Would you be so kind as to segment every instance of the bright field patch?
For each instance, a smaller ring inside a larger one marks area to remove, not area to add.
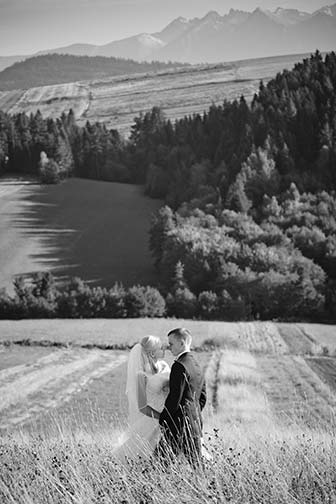
[[[24,92],[8,111],[12,114],[23,112],[28,114],[35,113],[39,110],[45,118],[48,116],[56,118],[61,116],[64,111],[68,112],[71,107],[74,112],[76,117],[79,117],[85,113],[89,106],[89,90],[86,85],[75,83],[62,84],[45,86],[31,88]]]
[[[161,322],[174,327],[181,322],[196,334],[198,343],[204,336],[222,338],[223,347],[197,354],[197,358],[206,371],[208,399],[204,415],[204,443],[206,456],[203,468],[192,468],[181,459],[168,468],[156,464],[149,469],[145,461],[129,467],[119,465],[114,449],[125,436],[127,406],[125,393],[127,352],[73,347],[53,350],[43,347],[0,346],[3,365],[0,371],[0,428],[1,432],[0,455],[3,463],[0,500],[6,503],[85,502],[139,502],[139,498],[151,503],[210,502],[231,502],[235,504],[254,502],[285,504],[335,502],[335,428],[336,396],[330,387],[319,378],[303,356],[288,353],[289,347],[283,344],[270,324],[228,324],[166,320],[102,321],[80,321],[87,342],[104,334],[103,323],[116,323],[110,344],[124,325],[128,323],[129,339],[145,329],[155,333],[165,328]],[[72,331],[74,340],[80,341],[80,330],[65,320],[58,327],[69,338]],[[60,321],[27,321],[26,334],[34,333],[34,324]],[[40,335],[55,336],[57,331],[40,326]],[[231,347],[234,335],[240,345],[250,345],[250,350]],[[23,325],[19,322],[13,328],[13,336],[21,334]],[[309,357],[316,365],[320,358]],[[173,357],[167,352],[167,359],[170,364]],[[7,321],[0,329],[10,328]],[[97,324],[96,334],[92,324]]]
[[[127,361],[127,356],[126,352],[118,352],[76,349],[78,350],[64,350],[48,351],[41,357],[37,351],[34,359],[28,357],[25,364],[19,364],[0,370],[0,395],[1,399],[0,406],[0,429],[6,429],[21,425],[38,418],[45,413],[56,410],[65,404],[73,401],[74,396],[88,387],[93,380],[100,380],[107,374],[118,368]],[[109,387],[105,389],[105,401],[111,401],[117,414],[118,406],[116,393],[120,394],[120,401],[123,390],[114,383],[112,378]],[[13,349],[9,347],[2,352],[1,357],[9,359]]]
[[[288,355],[270,355],[253,354],[238,350],[225,350],[215,352],[209,362],[207,373],[208,396],[210,404],[206,407],[207,415],[207,422],[214,423],[225,433],[227,426],[240,425],[259,430],[264,433],[281,428],[285,429],[290,426],[296,429],[328,429],[336,427],[336,396],[334,391],[325,381],[327,369],[331,380],[333,375],[330,367],[324,366],[323,372],[316,373],[302,356]],[[316,366],[322,364],[315,362]]]
[[[249,101],[258,90],[261,78],[265,83],[285,68],[290,69],[301,58],[297,56],[287,56],[240,61],[227,64],[202,65],[181,69],[132,75],[125,75],[93,81],[78,82],[37,87],[24,91],[4,92],[0,94],[0,107],[11,113],[23,112],[34,113],[39,109],[45,117],[49,116],[54,117],[60,116],[63,111],[67,112],[72,108],[80,124],[85,124],[86,120],[104,122],[108,127],[115,128],[121,133],[128,136],[135,117],[155,106],[159,106],[168,118],[173,121],[190,114],[201,114],[213,104],[221,105],[224,100],[239,99],[242,94]]]
[[[290,353],[307,355],[311,354],[322,353],[322,347],[318,341],[311,336],[302,328],[300,324],[288,323],[277,323],[277,327],[282,337],[288,346]]]
[[[122,281],[127,285],[155,283],[155,273],[148,246],[148,233],[151,215],[160,206],[160,202],[143,196],[142,188],[138,186],[72,178],[57,186],[44,186],[34,183],[26,184],[21,180],[0,179],[0,287],[10,287],[15,275],[28,275],[35,271],[50,271],[59,278],[67,278],[75,276],[102,286],[112,286],[115,281]]]
[[[119,421],[125,422],[127,407],[125,394],[127,350],[123,351],[115,348],[128,348],[146,334],[156,334],[165,342],[167,332],[178,326],[185,326],[192,331],[194,348],[207,346],[209,350],[196,353],[198,359],[207,369],[208,403],[205,416],[208,423],[214,421],[216,425],[252,425],[262,429],[293,422],[313,428],[317,425],[325,427],[335,424],[336,398],[332,385],[334,361],[321,356],[297,355],[293,349],[302,349],[297,332],[293,347],[286,344],[276,325],[270,322],[244,323],[206,322],[166,319],[130,319],[122,320],[93,319],[89,320],[40,320],[0,321],[0,341],[9,343],[0,345],[0,386],[2,429],[23,426],[33,431],[60,423],[73,426],[103,426],[106,430]],[[168,351],[165,359],[171,364],[172,357]],[[286,339],[292,334],[287,326]]]
[[[53,343],[66,345],[110,347],[130,347],[146,334],[155,334],[164,339],[170,329],[183,326],[189,329],[193,336],[193,347],[224,347],[259,353],[281,354],[288,353],[288,348],[278,331],[276,325],[270,322],[251,323],[253,322],[241,323],[196,321],[177,319],[100,319],[72,320],[52,319],[45,320],[0,321],[0,342],[21,342],[28,339],[32,343]]]
[[[336,354],[336,326],[334,325],[311,324],[299,323],[298,326],[306,335],[316,341],[320,345],[326,349],[330,354]]]
[[[296,325],[288,324],[279,331],[279,325],[271,322],[243,322],[239,323],[185,320],[181,319],[163,319],[76,319],[72,320],[60,319],[42,320],[0,321],[0,342],[23,342],[28,339],[28,344],[40,344],[73,345],[90,347],[94,346],[102,348],[130,347],[146,334],[155,334],[164,339],[169,330],[179,326],[187,327],[193,335],[193,343],[195,347],[219,347],[263,354],[288,354],[319,355],[323,353],[323,349],[320,345],[313,343],[307,344],[307,339],[301,331],[296,329]]]
[[[127,401],[125,392],[128,351],[69,349],[58,349],[39,347],[24,348],[15,346],[0,347],[0,359],[4,364],[0,370],[0,432],[22,427],[34,432],[50,428],[58,423],[75,429],[97,425],[101,427],[112,429],[112,425],[125,425],[127,416]],[[197,359],[204,368],[207,364],[211,354],[204,352],[197,354]],[[173,358],[169,353],[164,359],[171,365]]]
[[[201,65],[187,69],[180,69],[176,71],[149,73],[145,75],[116,77],[90,83],[91,99],[89,108],[80,121],[82,124],[87,118],[91,121],[104,121],[109,127],[118,129],[123,135],[128,136],[135,117],[157,105],[164,111],[167,118],[173,121],[182,118],[186,115],[201,114],[213,104],[221,105],[225,99],[230,100],[239,99],[242,94],[249,101],[257,91],[261,79],[267,82],[286,66],[290,69],[297,60],[292,56],[287,57],[235,62],[231,64]]]
[[[4,112],[10,112],[12,107],[17,103],[18,103],[24,92],[23,90],[15,90],[11,91],[0,91],[0,109]]]

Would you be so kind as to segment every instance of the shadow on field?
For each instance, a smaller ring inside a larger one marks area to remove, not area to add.
[[[118,280],[128,286],[139,283],[146,284],[155,284],[156,276],[148,246],[148,233],[151,215],[160,207],[161,202],[144,197],[140,186],[87,180],[72,178],[59,185],[25,187],[21,192],[14,211],[9,217],[10,225],[24,241],[25,250],[29,257],[25,257],[26,268],[23,273],[19,263],[15,272],[29,276],[35,271],[51,271],[58,280],[64,280],[74,276],[78,276],[94,285],[111,286]],[[19,251],[13,250],[14,255]],[[22,245],[20,255],[22,258]]]

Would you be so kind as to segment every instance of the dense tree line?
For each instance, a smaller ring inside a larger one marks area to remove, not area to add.
[[[262,83],[249,108],[244,98],[212,107],[202,116],[196,115],[179,120],[173,125],[164,119],[158,110],[154,109],[136,122],[133,128],[133,160],[139,169],[148,194],[155,197],[163,197],[169,205],[176,209],[181,203],[195,199],[195,206],[203,206],[207,201],[214,202],[220,197],[223,207],[245,212],[252,210],[258,212],[263,194],[274,195],[281,194],[293,181],[301,192],[315,192],[319,190],[336,189],[336,53],[327,54],[324,61],[318,52],[310,58],[296,65],[292,71],[284,71],[264,87]]]
[[[277,317],[289,319],[336,320],[336,55],[332,52],[324,58],[317,52],[292,69],[279,74],[265,86],[261,82],[259,91],[249,107],[244,98],[212,107],[205,114],[186,117],[173,123],[165,118],[161,110],[157,107],[135,119],[129,141],[122,140],[117,132],[98,123],[77,127],[72,111],[55,121],[36,115],[0,115],[0,165],[3,170],[36,172],[41,149],[66,172],[85,177],[143,184],[148,196],[165,199],[166,205],[153,220],[150,235],[151,250],[161,278],[160,291],[164,295],[168,313],[209,318],[266,318]]]
[[[55,280],[50,272],[35,273],[30,281],[21,276],[14,279],[14,294],[10,295],[4,291],[0,291],[0,319],[49,318],[120,318],[161,317],[166,316],[192,318],[198,317],[210,319],[214,317],[233,320],[245,319],[247,315],[243,303],[230,300],[224,297],[213,300],[211,293],[203,292],[197,297],[184,288],[182,268],[179,263],[176,268],[175,281],[176,291],[164,297],[157,289],[150,286],[141,286],[137,285],[127,288],[120,283],[114,284],[111,288],[91,287],[79,278],[72,278],[61,287],[56,286]]]
[[[32,87],[104,78],[119,75],[156,71],[168,69],[174,67],[185,66],[181,63],[166,63],[157,61],[147,62],[139,62],[129,59],[125,59],[113,57],[95,56],[78,56],[66,54],[54,54],[38,55],[13,64],[0,72],[0,90],[27,89]]]
[[[210,206],[204,211],[185,204],[175,213],[167,206],[162,208],[153,220],[150,235],[150,246],[162,281],[161,290],[174,298],[188,299],[190,307],[201,296],[204,303],[204,315],[208,318],[231,319],[238,309],[239,318],[281,319],[336,320],[336,194],[330,195],[324,191],[316,195],[299,193],[294,183],[289,190],[280,198],[265,196],[261,210],[263,217],[259,223],[250,215]]]
[[[0,318],[7,319],[36,318],[109,318],[162,317],[166,312],[166,302],[157,289],[149,286],[133,286],[125,289],[122,284],[116,284],[109,289],[98,287],[91,287],[77,277],[71,279],[61,288],[56,286],[54,278],[50,272],[34,274],[31,281],[27,280],[23,277],[17,277],[14,281],[14,295],[10,296],[4,291],[0,292]]]
[[[45,153],[48,159],[53,160],[61,178],[73,175],[104,180],[125,181],[131,180],[126,169],[121,170],[119,158],[123,145],[117,130],[108,130],[103,123],[88,123],[83,127],[77,127],[72,109],[68,114],[63,113],[61,117],[55,120],[51,118],[44,119],[39,111],[33,114],[20,113],[12,116],[0,111],[0,173],[17,173],[38,175],[40,170],[41,152]]]

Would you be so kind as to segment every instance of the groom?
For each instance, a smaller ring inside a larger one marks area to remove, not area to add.
[[[176,328],[168,333],[168,348],[175,357],[171,370],[169,386],[170,390],[163,410],[159,418],[159,423],[161,427],[162,436],[157,449],[158,453],[167,454],[167,449],[174,454],[183,453],[191,463],[197,462],[201,456],[202,419],[201,412],[206,402],[206,389],[204,376],[200,366],[190,351],[192,339],[190,332],[184,328]]]

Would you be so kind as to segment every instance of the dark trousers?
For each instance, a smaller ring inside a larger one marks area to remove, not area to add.
[[[187,460],[191,465],[196,466],[200,464],[202,459],[201,448],[201,437],[197,435],[193,435],[190,433],[182,432],[173,433],[166,429],[161,429],[161,437],[154,452],[154,457],[159,459],[166,465],[180,455],[184,455]]]

